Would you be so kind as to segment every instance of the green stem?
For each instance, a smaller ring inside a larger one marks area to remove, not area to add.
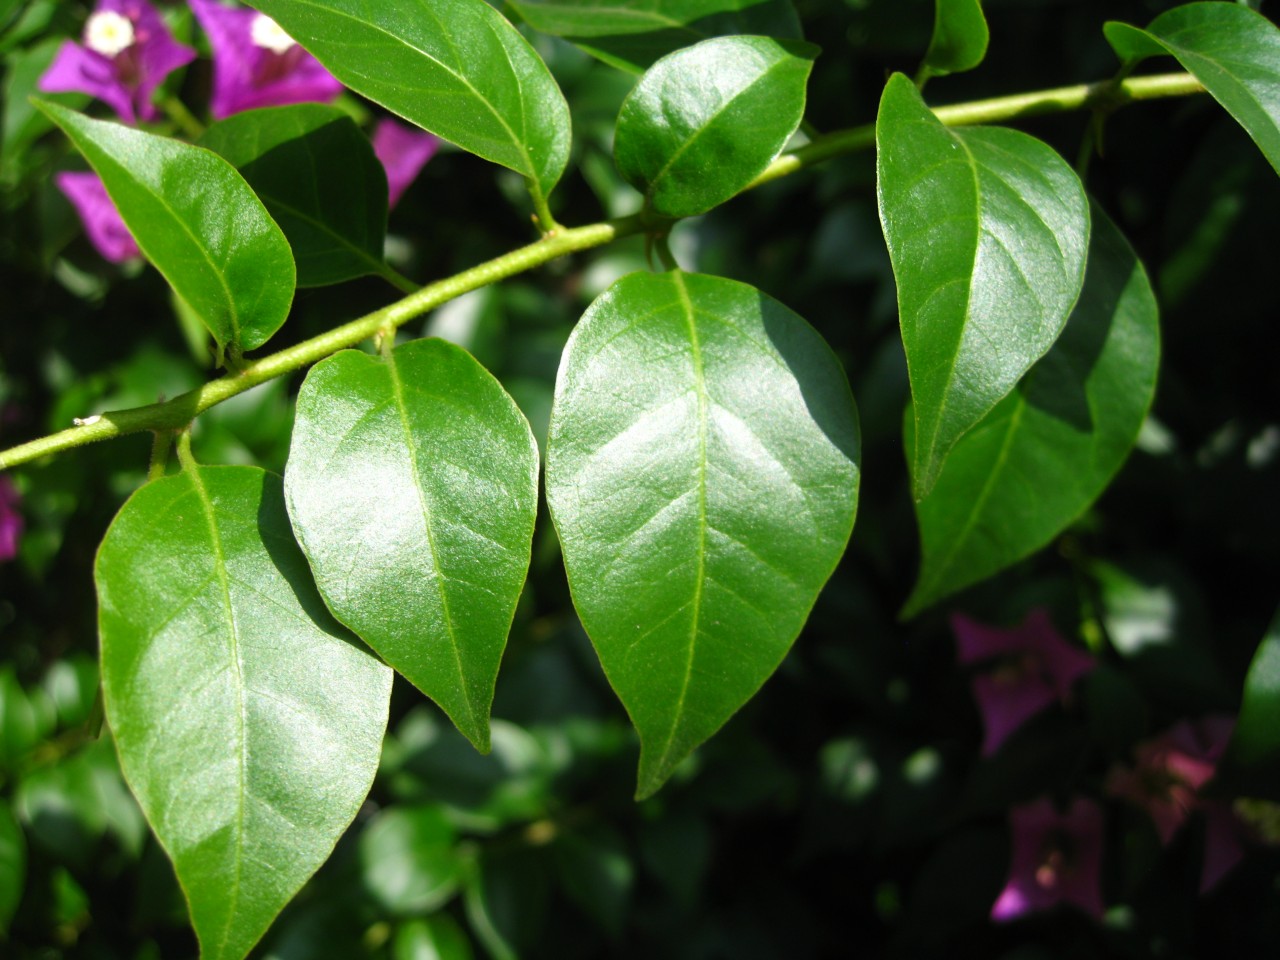
[[[0,470],[89,443],[148,430],[181,429],[203,411],[250,388],[312,364],[341,349],[355,346],[385,328],[394,328],[462,294],[537,267],[566,254],[601,246],[617,239],[664,226],[641,215],[574,228],[555,227],[542,239],[440,281],[418,288],[399,301],[318,336],[245,365],[238,370],[163,403],[104,413],[90,422],[0,452]],[[1103,102],[1112,107],[1138,100],[1202,93],[1203,87],[1189,74],[1179,73],[1079,85],[936,108],[934,112],[948,126],[1007,121],[1024,117],[1094,108]],[[750,186],[758,186],[835,156],[874,148],[874,124],[826,135],[775,160]],[[555,225],[539,189],[531,184],[535,206],[542,226]]]
[[[168,430],[157,430],[154,436],[147,478],[149,482],[165,476],[168,459],[173,440],[173,433]]]
[[[180,429],[206,409],[260,384],[312,364],[336,351],[357,345],[384,328],[395,328],[462,294],[534,268],[566,254],[599,246],[621,237],[641,232],[647,224],[640,216],[564,230],[450,277],[420,288],[403,299],[311,339],[255,361],[247,361],[239,372],[228,374],[165,402],[105,413],[83,424],[0,452],[0,470],[53,453],[102,440],[148,430]]]
[[[547,198],[543,193],[539,184],[529,179],[529,187],[536,217],[538,221],[538,226],[544,237],[562,229],[553,216],[550,211]]]
[[[185,135],[194,140],[199,138],[205,131],[205,127],[188,109],[177,96],[165,96],[161,101],[161,105],[165,113],[179,128]]]
[[[192,470],[199,466],[194,457],[191,447],[191,435],[190,430],[183,429],[179,434],[177,440],[177,452],[178,458],[183,470]]]
[[[961,126],[1008,121],[1034,116],[1091,109],[1104,103],[1113,109],[1135,101],[1200,93],[1205,89],[1191,74],[1175,73],[1126,79],[1118,84],[1113,80],[1077,85],[934,108],[933,113],[947,126]],[[749,189],[834,157],[873,148],[875,141],[875,124],[866,125],[829,134],[778,158],[749,185]]]
[[[405,276],[385,262],[380,262],[377,274],[402,293],[409,294],[415,293],[421,286]]]

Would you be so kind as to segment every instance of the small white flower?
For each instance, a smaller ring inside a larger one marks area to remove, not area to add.
[[[295,45],[295,41],[271,18],[263,14],[258,14],[251,23],[251,40],[255,45],[278,54],[283,54]]]
[[[101,11],[90,16],[86,23],[84,35],[85,45],[90,49],[108,57],[114,57],[133,45],[135,38],[133,24],[129,19],[113,11]]]

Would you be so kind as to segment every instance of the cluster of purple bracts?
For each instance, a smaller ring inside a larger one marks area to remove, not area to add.
[[[1106,776],[1104,792],[1134,804],[1149,815],[1162,845],[1168,845],[1195,813],[1205,817],[1205,842],[1200,885],[1202,893],[1215,885],[1243,856],[1240,839],[1245,830],[1227,803],[1202,795],[1226,749],[1235,722],[1229,717],[1210,716],[1195,721],[1183,720],[1159,736],[1135,747],[1133,766],[1115,765]],[[1044,609],[1036,609],[1018,626],[1006,629],[984,625],[960,614],[951,618],[960,663],[980,665],[972,680],[972,691],[984,724],[983,756],[993,755],[1025,722],[1049,708],[1071,705],[1073,685],[1097,666],[1093,657],[1060,636]],[[1063,811],[1046,797],[1010,810],[1012,853],[1008,879],[990,911],[993,919],[1003,922],[1066,903],[1100,919],[1104,909],[1100,885],[1105,819],[1100,803],[1077,795]]]
[[[99,0],[85,26],[81,43],[65,42],[38,87],[45,92],[84,92],[104,102],[127,124],[154,121],[160,115],[151,99],[168,74],[196,59],[196,50],[175,41],[161,16],[146,0]],[[188,0],[191,10],[209,40],[214,66],[209,112],[217,120],[245,110],[305,102],[330,102],[344,90],[340,82],[268,17],[251,9],[227,7],[217,0]],[[139,256],[139,250],[96,174],[63,172],[54,181],[77,210],[91,244],[109,261],[120,262]],[[387,174],[390,206],[395,204],[439,146],[435,136],[383,117],[375,128],[372,145]]]

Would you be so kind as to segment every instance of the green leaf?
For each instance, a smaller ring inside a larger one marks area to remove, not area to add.
[[[1085,286],[1061,337],[1011,394],[954,446],[931,492],[915,505],[921,536],[922,570],[902,615],[910,616],[942,597],[985,578],[1040,549],[1086,509],[1105,488],[1128,455],[1153,399],[1159,355],[1158,308],[1147,277],[1131,248],[1105,214],[1095,206]]]
[[[537,501],[538,451],[528,423],[498,382],[463,349],[440,339],[408,342],[381,359],[356,351],[344,351],[312,367],[301,389],[285,481],[294,528],[330,609],[388,662],[438,704],[480,751],[488,751],[490,707],[500,661],[530,560]]]
[[[678,764],[756,692],[785,656],[843,551],[852,527],[859,481],[859,441],[856,411],[842,370],[826,344],[803,319],[751,286],[725,279],[678,272],[624,276],[590,306],[569,340],[559,373],[548,442],[547,501],[561,541],[574,602],[610,682],[628,711],[642,741],[637,796],[654,794]]]
[[[635,871],[624,838],[614,830],[604,825],[566,831],[557,837],[554,849],[560,884],[567,896],[572,900],[612,938],[621,938],[624,934]]]
[[[109,834],[119,848],[135,859],[140,855],[146,836],[146,824],[136,802],[126,789],[110,738],[100,738],[55,764],[38,765],[23,777],[15,794],[15,809],[26,825],[28,835],[34,844],[53,854],[58,861],[81,870],[88,870],[95,860],[99,839]]]
[[[456,845],[455,831],[441,807],[433,806],[393,807],[380,812],[361,835],[359,848],[364,885],[382,908],[393,915],[409,915],[430,913],[446,903],[458,889],[462,864]]]
[[[747,34],[799,40],[802,36],[800,23],[790,0],[509,0],[509,5],[535,30],[564,38],[607,63],[637,74],[665,55],[711,37]]]
[[[662,58],[645,73],[620,109],[615,136],[615,161],[624,178],[644,194],[647,207],[664,216],[683,217],[706,212],[744,189],[782,150],[803,119],[806,83],[818,49],[809,44],[758,37],[726,37],[707,40]]]
[[[272,17],[347,86],[423,128],[475,154],[525,175],[545,197],[559,180],[568,160],[571,133],[568,105],[542,59],[514,27],[484,0],[417,0],[395,4],[372,4],[357,0],[252,0],[251,5]]]
[[[1089,206],[1076,173],[1051,148],[1024,133],[1000,128],[947,129],[934,117],[909,79],[898,73],[891,78],[882,97],[876,128],[880,218],[896,278],[900,321],[914,405],[915,445],[909,456],[916,500],[929,493],[952,446],[995,407],[1056,340],[1079,294],[1084,277],[1089,230]]]
[[[235,166],[264,203],[290,243],[297,265],[297,284],[303,287],[330,284],[382,271],[387,214],[387,183],[385,173],[367,138],[348,115],[333,107],[309,103],[241,112],[211,126],[199,141]]]
[[[280,328],[289,313],[295,285],[295,267],[289,244],[256,195],[231,165],[211,151],[113,123],[93,119],[47,101],[36,101],[37,106],[63,129],[100,177],[140,248],[182,299],[195,311],[220,346],[247,351],[261,346]]]
[[[430,917],[405,923],[397,929],[392,948],[393,960],[472,960],[474,955],[466,936],[454,921],[446,913],[438,913]]]
[[[1245,681],[1242,704],[1233,736],[1230,752],[1233,763],[1245,768],[1247,774],[1269,783],[1271,796],[1279,798],[1280,778],[1275,772],[1280,765],[1280,613],[1271,622],[1254,656]]]
[[[127,780],[175,867],[205,960],[238,960],[247,954],[286,903],[326,858],[364,800],[375,774],[387,718],[392,672],[356,644],[326,613],[290,530],[280,478],[253,467],[191,467],[178,475],[153,481],[132,495],[110,526],[96,561],[105,707]]]
[[[23,894],[26,874],[26,846],[22,831],[6,804],[0,804],[0,939],[4,938]]]
[[[1198,2],[1178,6],[1155,18],[1145,30],[1116,21],[1104,25],[1104,34],[1128,70],[1147,57],[1172,54],[1245,129],[1275,169],[1280,173],[1280,31],[1274,23],[1244,5],[1224,2]]]
[[[989,33],[980,0],[935,0],[935,19],[932,37],[922,65],[922,75],[940,76],[975,69],[983,60],[987,52]]]

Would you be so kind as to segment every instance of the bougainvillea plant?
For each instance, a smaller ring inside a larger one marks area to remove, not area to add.
[[[169,947],[160,914],[133,913],[143,955],[468,957],[472,936],[494,957],[624,955],[621,943],[674,956],[750,956],[753,923],[797,937],[794,956],[834,955],[838,905],[779,893],[777,916],[744,906],[721,925],[698,884],[733,846],[717,818],[757,802],[806,819],[789,855],[760,840],[777,864],[823,860],[874,800],[885,829],[865,832],[867,924],[904,955],[976,928],[1010,949],[1030,923],[1068,924],[1083,939],[1145,935],[1162,924],[1152,879],[1185,862],[1191,899],[1276,870],[1280,698],[1274,630],[1258,645],[1277,597],[1244,595],[1222,629],[1238,652],[1199,661],[1182,650],[1196,612],[1178,584],[1121,564],[1131,519],[1110,492],[1136,447],[1152,458],[1177,441],[1152,411],[1162,367],[1161,305],[1186,303],[1256,194],[1274,206],[1280,162],[1280,29],[1252,2],[1151,3],[1131,22],[1060,12],[1089,75],[1000,88],[1018,17],[1009,4],[658,0],[416,0],[412,3],[101,0],[91,8],[7,4],[4,185],[56,243],[6,246],[26,338],[108,303],[102,357],[116,358],[136,329],[161,338],[137,390],[113,373],[86,375],[82,347],[7,350],[0,375],[0,475],[0,562],[40,585],[65,561],[96,585],[96,630],[62,631],[0,673],[5,775],[16,815],[0,814],[0,928],[25,959],[111,938],[85,890],[89,837],[107,836],[149,870],[195,938]],[[1236,432],[1207,442],[1168,476],[1208,468],[1238,448],[1242,471],[1274,480],[1280,428],[1235,415]],[[1175,130],[1189,110],[1231,148],[1219,179],[1213,153],[1180,161],[1128,135],[1127,118],[1147,112]],[[739,724],[772,725],[777,710],[795,722],[773,747],[780,755],[837,716],[842,735],[798,748],[799,781],[749,766]],[[1199,211],[1173,254],[1161,249],[1148,195],[1180,168],[1198,171],[1180,201]],[[70,840],[49,827],[62,777],[92,778],[107,813]],[[70,548],[77,497],[113,510],[95,549]],[[548,898],[562,898],[597,923],[596,938],[561,944]],[[85,675],[32,683],[56,650],[96,645]],[[133,451],[93,495],[73,465],[107,447]],[[930,894],[962,862],[974,869],[953,928]],[[0,625],[34,637],[22,601],[4,601]],[[89,604],[88,583],[71,580],[61,591]],[[121,439],[150,436],[150,459]]]

